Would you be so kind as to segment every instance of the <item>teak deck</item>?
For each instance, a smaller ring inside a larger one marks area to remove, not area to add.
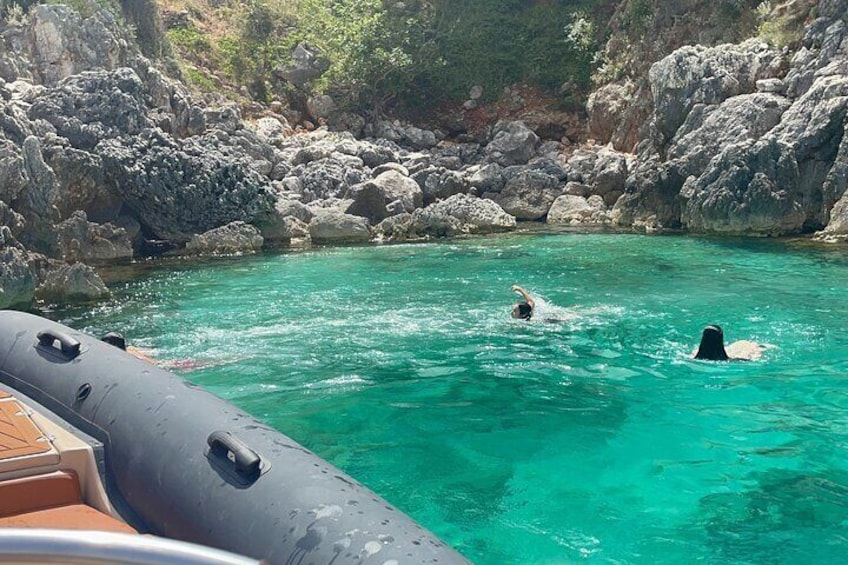
[[[124,533],[137,533],[135,529],[124,522],[86,503],[79,475],[72,469],[63,469],[61,450],[57,450],[49,436],[42,431],[30,416],[28,409],[7,391],[0,390],[0,527],[97,530]],[[45,462],[55,463],[54,468],[45,471]]]
[[[0,425],[0,460],[48,452],[52,447],[47,439],[32,421],[22,406],[6,392],[4,396],[0,396]]]

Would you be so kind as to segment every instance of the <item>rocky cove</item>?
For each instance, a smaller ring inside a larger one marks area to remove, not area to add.
[[[514,230],[520,221],[648,232],[674,231],[759,236],[806,235],[832,244],[848,241],[848,28],[848,0],[820,0],[797,51],[777,50],[758,40],[708,47],[696,45],[681,47],[649,67],[650,109],[632,144],[622,143],[629,116],[626,88],[608,86],[592,94],[587,109],[594,142],[570,145],[523,120],[502,120],[475,138],[453,138],[442,132],[388,120],[338,127],[298,131],[280,114],[245,120],[235,104],[208,105],[194,100],[189,90],[144,58],[107,10],[84,15],[64,6],[33,5],[23,23],[4,23],[0,54],[0,307],[31,305],[34,300],[56,301],[103,298],[110,292],[95,270],[99,265],[164,254],[228,254],[283,247],[298,239],[323,244],[407,241]]]

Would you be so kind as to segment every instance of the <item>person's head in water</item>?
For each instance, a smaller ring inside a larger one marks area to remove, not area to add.
[[[531,305],[526,302],[522,301],[517,304],[513,309],[511,314],[513,318],[529,320],[532,316],[533,308]]]
[[[696,359],[713,360],[728,360],[729,358],[724,347],[723,331],[721,327],[717,325],[709,325],[704,328],[700,344],[695,356]]]
[[[101,338],[101,342],[102,341],[119,348],[126,351],[126,342],[124,337],[120,334],[116,332],[109,332]]]

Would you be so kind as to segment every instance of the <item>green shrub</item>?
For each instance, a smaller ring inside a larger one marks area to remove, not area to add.
[[[171,44],[185,50],[195,53],[208,53],[212,47],[208,38],[198,30],[193,28],[175,28],[170,30],[165,34]]]
[[[489,96],[497,96],[504,87],[519,81],[555,90],[567,81],[582,86],[588,85],[594,58],[600,40],[589,12],[595,2],[558,1],[531,3],[513,0],[465,0],[458,2],[445,0],[439,3],[436,31],[440,53],[446,61],[445,92],[451,97],[464,96],[474,84],[482,85]]]
[[[288,32],[295,18],[289,3],[282,0],[249,0],[235,16],[234,34],[220,40],[218,46],[218,55],[226,72],[240,85],[247,87],[253,98],[265,102],[269,101],[270,97],[269,85],[273,69],[287,57],[293,46],[293,40]]]
[[[647,30],[652,18],[654,12],[654,8],[652,4],[652,0],[625,0],[624,19],[624,24],[636,33],[642,33]]]
[[[207,92],[211,92],[216,90],[215,83],[206,73],[194,66],[188,65],[180,69],[184,78],[189,85]]]
[[[367,106],[377,113],[408,94],[408,90],[418,81],[426,68],[440,65],[427,31],[430,11],[426,3],[410,2],[401,7],[387,8],[382,0],[300,0],[297,41],[306,41],[318,48],[330,63],[329,69],[316,85],[318,89],[331,92],[341,104]]]
[[[25,25],[27,13],[25,9],[19,4],[12,4],[7,6],[5,2],[0,5],[0,17],[4,18],[9,25],[20,26]]]
[[[14,18],[17,23],[21,19],[23,14],[27,13],[29,9],[32,5],[36,4],[38,0],[0,0],[0,16],[4,19],[15,17]]]
[[[330,63],[330,69],[314,87],[332,93],[344,103],[368,106],[377,113],[396,103],[403,108],[417,108],[423,104],[433,106],[446,99],[459,100],[467,96],[471,86],[482,85],[486,98],[496,98],[505,86],[523,82],[555,90],[565,83],[588,86],[599,38],[589,11],[596,3],[591,1],[559,0],[529,3],[523,0],[438,0],[397,3],[380,0],[301,0],[298,5],[300,38],[318,47]]]
[[[806,11],[802,10],[794,11],[788,10],[776,11],[768,0],[759,3],[756,9],[756,13],[759,24],[758,31],[758,36],[771,46],[778,49],[796,45],[800,42],[803,36],[803,18],[812,11],[814,7],[808,7]]]

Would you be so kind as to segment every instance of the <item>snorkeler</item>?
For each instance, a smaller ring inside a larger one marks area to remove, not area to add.
[[[169,370],[177,370],[181,372],[189,372],[198,369],[210,366],[210,363],[194,359],[169,360],[157,361],[140,349],[133,346],[128,346],[123,335],[117,332],[109,332],[100,339],[102,341],[125,351],[139,359],[143,360]]]
[[[520,294],[524,300],[516,304],[513,309],[511,315],[514,318],[527,320],[531,319],[535,305],[535,302],[528,292],[518,285],[512,285],[511,289],[512,291]]]
[[[123,350],[139,359],[146,361],[152,364],[156,363],[154,359],[153,359],[137,348],[132,346],[127,346],[126,341],[123,335],[117,332],[109,332],[100,339],[102,341]]]
[[[766,347],[754,342],[746,340],[741,340],[731,343],[725,348],[722,328],[714,323],[704,328],[700,344],[694,355],[694,359],[720,361],[737,359],[742,360],[755,360],[760,358]]]

